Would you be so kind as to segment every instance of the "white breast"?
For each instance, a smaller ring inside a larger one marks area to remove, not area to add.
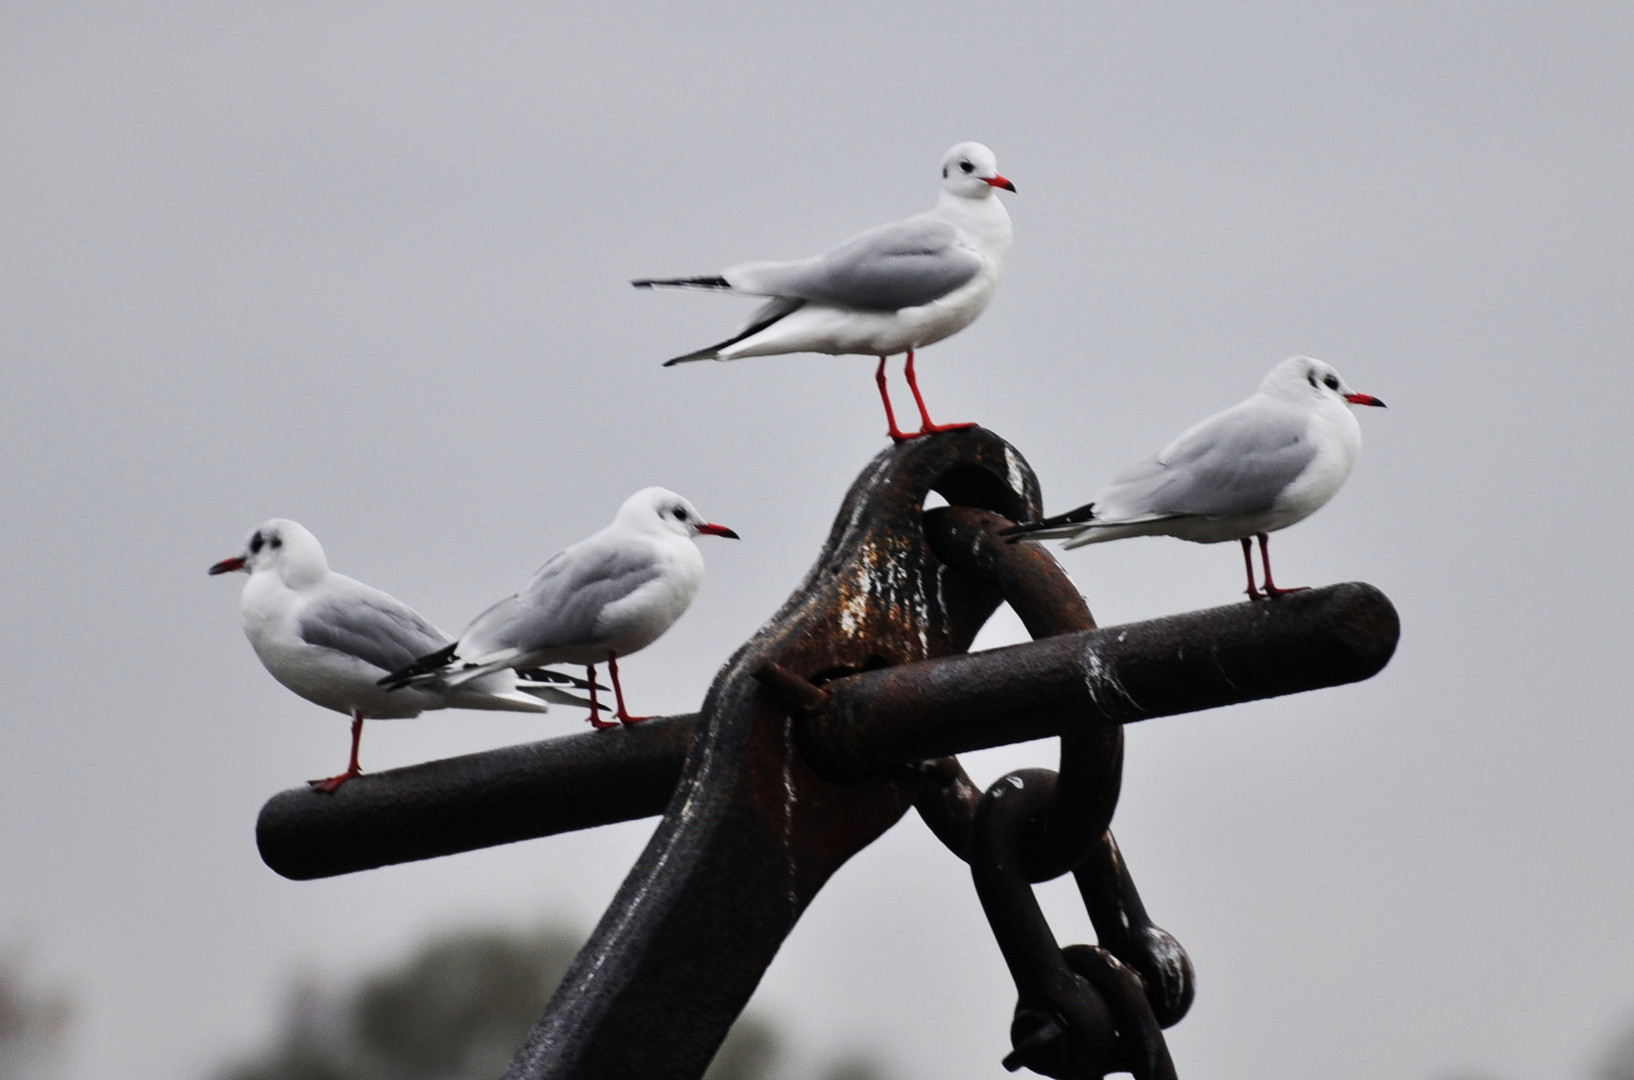
[[[687,609],[697,592],[703,576],[703,557],[691,539],[675,536],[665,538],[660,547],[658,575],[624,597],[607,606],[597,619],[597,634],[610,651],[624,657],[649,645],[664,633]]]
[[[1335,404],[1317,409],[1312,415],[1308,436],[1315,450],[1312,461],[1283,493],[1270,515],[1274,522],[1261,531],[1274,531],[1304,519],[1331,500],[1346,480],[1359,454],[1361,443],[1360,425],[1348,407]]]

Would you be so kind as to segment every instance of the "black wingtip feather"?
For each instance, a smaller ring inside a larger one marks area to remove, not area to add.
[[[417,676],[430,673],[445,667],[456,658],[457,642],[435,652],[426,654],[407,666],[378,680],[376,684],[391,691],[405,686]]]
[[[1008,542],[1013,543],[1025,538],[1027,534],[1064,525],[1084,524],[1094,520],[1093,508],[1095,504],[1091,502],[1067,512],[1033,522],[1024,522],[999,530],[998,535],[1006,537]]]
[[[639,288],[667,287],[725,289],[731,287],[725,278],[720,276],[701,276],[695,277],[660,279],[635,279],[631,281],[632,286]]]
[[[545,667],[518,671],[519,677],[536,682],[564,685],[581,690],[595,689],[600,690],[609,690],[607,686],[596,683]]]
[[[662,366],[668,367],[685,362],[718,358],[718,352],[764,330],[805,305],[806,301],[797,298],[775,297],[756,311],[749,324],[733,336],[715,344],[665,361]]]

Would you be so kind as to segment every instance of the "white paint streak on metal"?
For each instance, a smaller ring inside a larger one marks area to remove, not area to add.
[[[1021,472],[1020,463],[1012,448],[1007,445],[1003,448],[1006,464],[1006,479],[1011,489],[1019,495],[1025,497],[1025,483]]]
[[[789,919],[792,927],[798,907],[798,899],[795,887],[797,872],[793,831],[793,816],[797,795],[792,776],[792,764],[794,751],[793,718],[791,713],[785,717],[784,734],[784,753],[782,767],[782,776],[784,793],[783,806],[783,839],[786,856],[787,877],[786,894],[789,905]]]
[[[935,595],[937,610],[945,615],[947,611],[947,607],[944,592],[944,586],[946,565],[938,562],[934,574]]]
[[[1140,708],[1111,670],[1104,663],[1095,649],[1087,648],[1084,653],[1085,687],[1090,699],[1099,707],[1109,710],[1109,703],[1102,700],[1102,691],[1111,691],[1136,709]]]
[[[924,589],[922,579],[917,583],[921,586],[914,590],[914,607],[916,614],[916,623],[921,652],[921,656],[929,656],[928,628],[930,621],[930,611],[929,598]]]
[[[1210,642],[1209,654],[1214,666],[1223,681],[1235,691],[1240,692],[1240,689],[1231,677],[1230,673],[1220,658],[1218,640]]]
[[[634,917],[647,898],[647,889],[644,884],[620,913],[621,917],[604,941],[610,944],[617,943]],[[701,751],[704,757],[701,768],[694,773],[694,779],[690,780],[688,793],[676,817],[678,827],[684,827],[693,810],[693,800],[699,789],[696,776],[709,773],[709,757],[712,752],[710,744],[706,741]],[[645,878],[645,883],[650,883],[658,878],[676,844],[666,844],[657,862]],[[597,954],[586,980],[593,979],[608,955],[605,950]]]
[[[644,885],[631,899],[621,912],[621,916],[609,934],[603,940],[609,945],[616,946],[630,923],[647,898],[647,889]],[[654,867],[646,876],[645,880],[649,883],[657,878],[668,860],[670,852],[674,845],[665,845],[663,852]],[[595,973],[599,970],[609,954],[605,950],[598,953],[587,979],[593,978]]]
[[[853,637],[862,627],[869,605],[869,597],[878,590],[871,569],[876,563],[873,544],[864,544],[859,551],[856,566],[856,586],[843,591],[844,598],[839,611],[839,626],[842,633]]]
[[[847,636],[855,636],[863,627],[870,609],[877,606],[902,616],[912,612],[922,655],[929,655],[929,635],[930,601],[923,579],[916,575],[905,560],[891,557],[891,553],[883,552],[870,543],[862,546],[855,564],[853,584],[845,593],[838,614],[839,630]]]

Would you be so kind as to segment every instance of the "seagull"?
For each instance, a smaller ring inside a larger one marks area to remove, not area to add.
[[[1003,530],[1013,540],[1067,538],[1066,549],[1131,536],[1166,535],[1201,543],[1241,541],[1251,599],[1263,598],[1255,583],[1250,537],[1258,537],[1264,572],[1264,598],[1300,590],[1274,585],[1268,556],[1268,534],[1304,519],[1329,501],[1347,478],[1362,445],[1359,425],[1348,405],[1385,406],[1378,398],[1353,391],[1328,363],[1300,355],[1280,362],[1267,374],[1253,396],[1192,426],[1159,452],[1118,475],[1092,502],[1063,514]]]
[[[654,642],[686,611],[701,582],[705,565],[693,538],[701,534],[738,539],[733,529],[706,521],[689,501],[663,488],[651,487],[636,492],[623,503],[609,526],[556,554],[539,569],[518,593],[491,606],[469,625],[456,641],[396,670],[379,683],[394,694],[429,686],[453,691],[506,669],[528,670],[546,664],[569,663],[586,665],[591,697],[590,724],[598,729],[618,726],[601,720],[595,692],[594,665],[607,662],[615,695],[617,720],[628,725],[650,718],[627,712],[616,661]]]
[[[252,531],[242,554],[219,561],[209,568],[210,576],[239,571],[249,574],[239,601],[244,631],[259,659],[276,680],[308,701],[353,717],[349,768],[339,775],[310,783],[320,791],[331,792],[361,773],[358,756],[363,719],[410,718],[428,710],[452,707],[544,713],[547,702],[584,705],[588,702],[546,682],[582,686],[578,680],[553,672],[530,672],[525,678],[506,670],[455,688],[429,686],[394,694],[379,688],[378,679],[426,652],[446,645],[451,638],[394,597],[345,575],[331,571],[320,543],[310,531],[292,520],[274,518]]]
[[[965,328],[984,310],[993,296],[1012,242],[1011,221],[995,190],[1016,191],[1014,184],[998,172],[993,151],[979,142],[962,142],[948,150],[941,163],[942,191],[931,211],[857,234],[829,252],[803,260],[751,262],[735,266],[716,276],[634,280],[637,288],[676,287],[732,292],[770,298],[731,339],[666,361],[665,366],[696,360],[721,360],[801,352],[879,356],[875,378],[886,412],[890,439],[898,442],[941,431],[974,426],[968,423],[939,425],[932,422],[914,376],[915,349],[937,342]],[[909,434],[898,429],[886,387],[885,358],[906,351],[905,376],[923,420],[919,432]]]

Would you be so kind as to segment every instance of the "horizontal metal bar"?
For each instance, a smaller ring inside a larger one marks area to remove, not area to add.
[[[265,864],[285,877],[304,881],[661,814],[668,802],[697,729],[696,713],[649,720],[615,730],[595,731],[363,775],[328,794],[305,787],[283,791],[265,803],[257,822],[257,843]]]
[[[1347,584],[1138,623],[1068,634],[1012,647],[906,664],[837,679],[824,685],[827,707],[803,719],[800,743],[819,768],[850,775],[1060,733],[1085,724],[1126,723],[1358,681],[1383,669],[1400,635],[1396,612],[1381,592],[1366,584]],[[306,880],[444,855],[663,813],[697,729],[697,716],[659,718],[614,731],[586,733],[360,776],[330,795],[303,787],[282,792],[265,804],[256,827],[263,861],[282,876]]]
[[[1343,684],[1368,678],[1386,665],[1399,639],[1399,619],[1388,599],[1371,585],[1351,583],[1137,623],[1077,632],[1020,645],[859,673],[826,684],[827,705],[804,718],[801,743],[818,767],[849,775],[1062,733],[1085,725],[1122,724]]]

